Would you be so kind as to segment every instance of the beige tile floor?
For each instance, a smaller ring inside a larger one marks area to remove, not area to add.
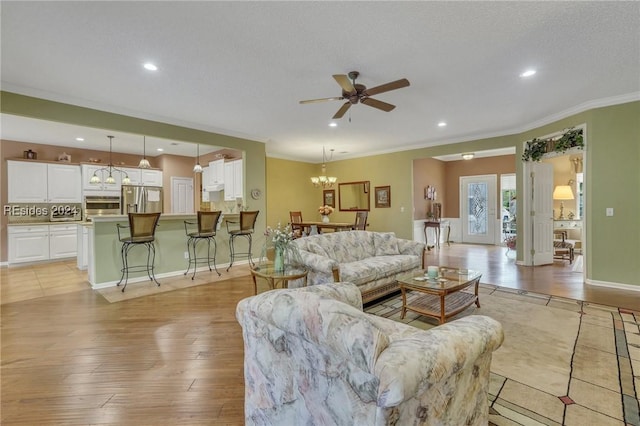
[[[0,303],[3,304],[32,299],[42,297],[73,292],[90,288],[86,271],[78,270],[75,258],[68,260],[42,263],[30,265],[6,267],[0,268]]]
[[[4,304],[90,289],[87,271],[78,270],[75,259],[0,268],[0,304]],[[129,283],[124,294],[121,287],[114,287],[98,290],[100,294],[112,303],[148,295],[161,293],[178,289],[250,275],[248,265],[234,265],[228,273],[220,266],[221,276],[207,270],[197,272],[195,279],[191,279],[192,273],[185,277],[181,274],[176,276],[159,278],[160,288],[151,282],[146,281]]]

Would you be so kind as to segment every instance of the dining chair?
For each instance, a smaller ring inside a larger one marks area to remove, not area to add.
[[[184,221],[185,231],[187,236],[188,262],[188,267],[184,274],[187,275],[192,264],[194,269],[191,279],[194,280],[197,269],[197,260],[205,261],[205,257],[198,257],[196,251],[198,242],[203,241],[207,241],[207,252],[206,261],[210,271],[212,271],[210,262],[211,260],[211,243],[213,242],[214,249],[213,254],[213,262],[214,268],[218,275],[221,275],[217,268],[216,263],[217,243],[215,238],[218,224],[222,211],[197,211],[197,222],[189,221]],[[197,225],[197,230],[193,230],[193,225]]]
[[[155,233],[161,213],[128,213],[128,218],[129,226],[116,224],[117,228],[118,238],[122,245],[121,249],[122,267],[122,274],[117,286],[119,286],[124,279],[123,293],[128,283],[129,272],[137,272],[146,271],[149,279],[155,282],[159,287],[160,284],[155,277],[154,273],[155,253]],[[138,246],[146,247],[147,253],[146,263],[142,265],[129,265],[129,253],[132,248]],[[129,235],[125,236],[121,235],[121,229],[129,229]]]
[[[290,211],[290,217],[291,229],[295,238],[298,238],[309,235],[310,231],[310,227],[299,225],[298,224],[303,222],[302,215],[301,211]]]
[[[367,223],[368,213],[367,211],[359,211],[361,212],[356,212],[356,218],[354,227],[351,229],[356,230],[366,230]]]
[[[254,232],[254,227],[259,211],[241,211],[240,213],[239,222],[226,220],[227,231],[229,236],[230,262],[227,270],[228,272],[238,255],[247,255],[249,263],[253,268],[254,264],[252,257],[252,235]],[[235,241],[237,237],[245,237],[248,241],[248,251],[239,253],[235,249]],[[239,228],[233,230],[229,228],[229,224],[235,224],[239,225]]]

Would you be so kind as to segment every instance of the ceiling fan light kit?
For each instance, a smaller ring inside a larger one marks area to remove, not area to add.
[[[350,71],[347,75],[341,74],[333,75],[333,77],[342,89],[342,96],[307,100],[300,101],[300,104],[315,103],[333,100],[347,100],[331,118],[338,119],[342,118],[352,105],[360,103],[387,112],[391,111],[396,107],[394,105],[371,98],[370,96],[398,89],[409,86],[410,82],[405,78],[384,84],[368,89],[362,84],[356,83],[356,80],[359,75],[359,71]]]

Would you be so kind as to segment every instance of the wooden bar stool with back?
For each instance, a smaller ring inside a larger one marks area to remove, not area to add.
[[[210,272],[211,270],[211,243],[213,242],[214,251],[213,252],[213,266],[219,277],[221,275],[217,268],[216,263],[217,243],[215,238],[218,225],[222,211],[197,211],[197,222],[189,221],[184,221],[185,231],[187,236],[188,262],[188,268],[183,274],[187,276],[192,264],[194,269],[191,279],[194,280],[197,269],[197,265],[198,259],[204,263],[205,259]],[[207,257],[198,257],[197,252],[197,244],[201,241],[207,241]],[[190,230],[189,225],[197,225],[197,231]]]
[[[124,281],[122,292],[124,292],[128,282],[129,272],[139,272],[146,271],[149,279],[155,282],[159,287],[160,284],[155,277],[154,273],[155,253],[155,232],[161,213],[128,213],[129,226],[117,224],[118,239],[122,244],[121,250],[122,266],[122,274],[118,286]],[[141,246],[146,248],[147,252],[146,264],[134,265],[129,265],[129,254],[131,249],[137,246]],[[121,236],[121,229],[129,228],[129,236]]]

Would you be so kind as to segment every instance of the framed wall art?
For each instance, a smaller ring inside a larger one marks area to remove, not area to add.
[[[323,205],[329,206],[335,208],[335,190],[331,189],[329,190],[323,190]]]
[[[375,208],[387,208],[391,206],[390,186],[381,186],[379,187],[375,187]]]

